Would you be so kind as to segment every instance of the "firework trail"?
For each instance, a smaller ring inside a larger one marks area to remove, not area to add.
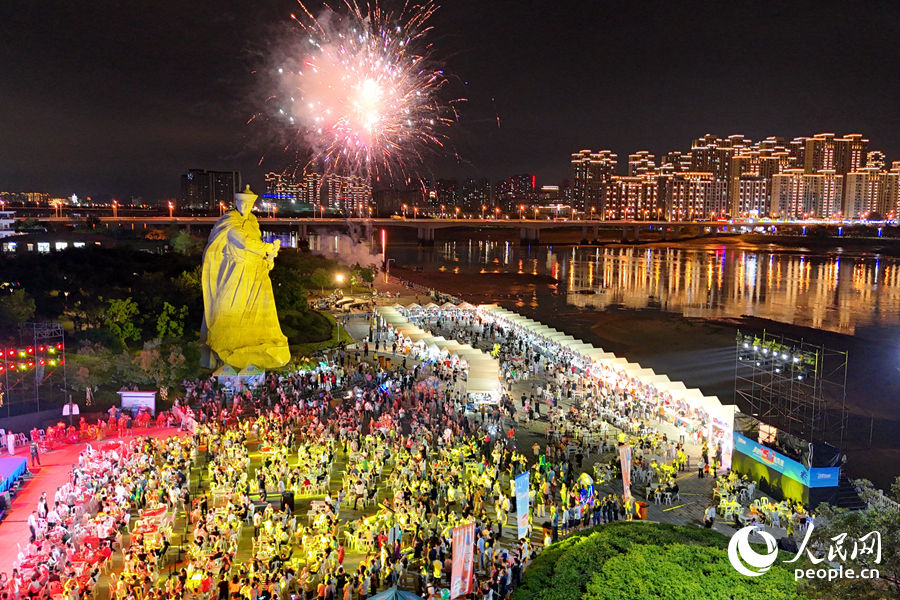
[[[446,130],[456,117],[452,102],[442,102],[439,94],[448,81],[432,54],[432,45],[425,39],[431,28],[426,24],[437,8],[430,0],[420,5],[404,4],[398,12],[385,11],[375,2],[361,7],[357,0],[344,0],[338,10],[329,6],[316,17],[301,3],[302,15],[292,17],[300,27],[300,40],[292,56],[278,70],[284,89],[282,114],[297,133],[298,141],[309,149],[312,158],[303,170],[361,176],[371,182],[401,179],[410,180],[427,155],[441,151],[446,142]]]

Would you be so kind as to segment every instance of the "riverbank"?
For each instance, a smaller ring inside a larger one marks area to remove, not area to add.
[[[763,331],[848,352],[847,394],[850,422],[845,443],[833,442],[848,453],[849,476],[870,478],[878,487],[888,488],[900,469],[889,465],[900,465],[900,418],[896,410],[896,399],[900,397],[899,349],[886,342],[746,316],[738,318],[696,318],[659,310],[612,308],[602,311],[580,310],[561,301],[553,283],[525,274],[506,273],[460,274],[449,272],[419,272],[395,267],[392,275],[457,296],[474,304],[495,302],[646,367],[708,395],[718,396],[725,403],[734,402],[735,338],[738,330],[745,334],[760,335]],[[504,294],[494,295],[501,275]],[[547,309],[551,303],[558,308],[549,315]],[[872,423],[872,449],[868,447]]]

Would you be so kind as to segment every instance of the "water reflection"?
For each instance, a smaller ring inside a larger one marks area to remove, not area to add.
[[[391,251],[401,264],[422,266],[426,270],[491,273],[496,272],[550,275],[560,281],[559,289],[569,305],[601,310],[614,306],[637,309],[655,308],[695,317],[737,317],[747,315],[850,334],[864,328],[884,328],[900,325],[900,261],[876,257],[818,256],[716,247],[706,249],[588,248],[521,247],[505,242],[468,240],[446,243],[432,249],[398,248]]]

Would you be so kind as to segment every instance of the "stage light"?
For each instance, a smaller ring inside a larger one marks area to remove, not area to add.
[[[43,366],[45,365],[45,360],[41,359],[39,362],[40,365]]]
[[[41,353],[45,352],[45,347],[41,346],[39,348],[39,353]]]
[[[14,356],[15,355],[15,351],[11,349],[8,351],[8,355],[10,356]]]
[[[28,361],[27,365],[30,369],[31,368],[34,366],[34,362],[32,361]]]
[[[27,350],[28,354],[32,354],[34,353],[34,349],[33,347],[29,347]]]
[[[787,354],[783,354],[782,356],[783,360],[787,360],[788,359],[788,355]]]
[[[753,348],[754,351],[758,351],[758,345],[754,345]]]
[[[25,357],[26,356],[26,352],[24,350],[20,350],[19,352],[19,356],[21,357]]]
[[[769,350],[768,348],[764,348],[763,350],[763,354],[769,355],[768,354]]]
[[[745,349],[750,347],[749,343],[745,342],[744,342],[743,346]]]

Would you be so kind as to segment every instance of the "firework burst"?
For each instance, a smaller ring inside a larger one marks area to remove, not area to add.
[[[427,23],[437,8],[433,2],[416,5],[406,4],[397,12],[386,11],[374,2],[363,7],[355,0],[344,0],[340,10],[328,7],[317,18],[301,3],[303,15],[293,17],[300,27],[300,42],[292,58],[278,71],[290,99],[283,111],[292,127],[296,127],[299,140],[312,153],[307,167],[320,172],[359,175],[373,183],[382,180],[409,179],[427,154],[441,151],[445,144],[447,127],[456,119],[452,102],[441,102],[441,91],[448,81],[432,54],[432,45],[425,39],[431,28]]]

